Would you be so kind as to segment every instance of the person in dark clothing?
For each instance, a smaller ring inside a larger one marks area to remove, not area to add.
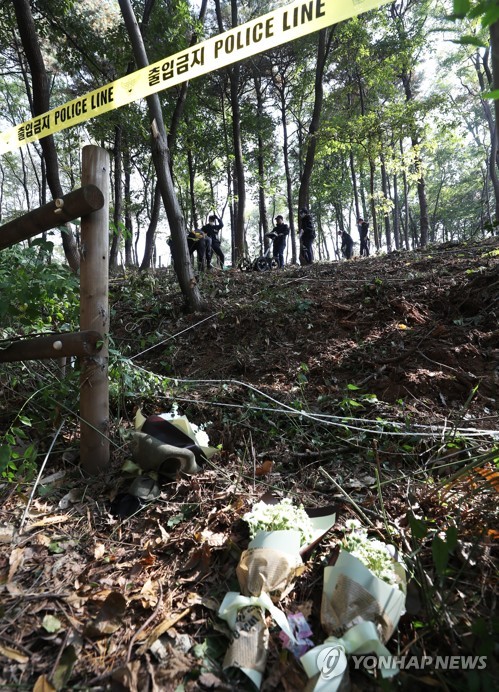
[[[207,254],[210,243],[208,238],[205,233],[198,229],[188,231],[187,240],[189,251],[191,258],[196,251],[197,257],[197,262],[198,270],[201,272],[205,270],[207,265]]]
[[[362,218],[358,218],[358,226],[360,241],[360,256],[369,257],[369,240],[368,236],[369,232],[369,223]]]
[[[200,230],[196,229],[196,230],[187,232],[187,243],[190,256],[192,258],[195,251],[197,254],[197,265],[199,271],[205,271],[207,260],[207,252],[209,244],[209,238]],[[173,267],[175,268],[175,258],[172,239],[168,238],[167,243],[170,249]]]
[[[224,255],[222,251],[218,233],[223,227],[223,223],[220,217],[213,214],[208,217],[208,224],[204,225],[201,230],[211,241],[209,246],[207,249],[207,267],[211,269],[212,256],[214,252],[219,259],[222,269],[224,265]]]
[[[313,242],[315,238],[315,230],[311,216],[307,208],[301,208],[299,212],[300,220],[300,231],[299,235],[300,239],[300,262],[303,264],[311,264],[313,261]]]
[[[273,239],[273,256],[277,261],[280,268],[284,267],[284,251],[286,247],[286,239],[289,234],[289,227],[286,223],[285,225],[282,214],[275,217],[276,225],[270,234],[267,235]]]
[[[343,254],[347,260],[351,259],[353,252],[353,248],[354,242],[351,236],[348,232],[344,231],[339,231],[337,234],[341,236],[341,250]]]

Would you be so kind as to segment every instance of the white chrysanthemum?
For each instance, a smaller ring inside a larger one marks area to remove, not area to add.
[[[376,539],[368,537],[366,529],[360,528],[360,524],[356,521],[356,526],[351,525],[353,521],[347,523],[347,527],[351,531],[343,538],[343,548],[361,561],[375,576],[391,585],[397,585],[401,582],[399,577],[394,569],[394,559],[390,553],[387,545]]]
[[[312,540],[312,526],[309,518],[302,505],[295,506],[291,499],[287,498],[276,504],[272,505],[261,501],[254,504],[251,511],[243,515],[243,519],[248,523],[251,539],[255,536],[258,531],[293,530],[299,530],[301,535],[301,545],[305,545]]]

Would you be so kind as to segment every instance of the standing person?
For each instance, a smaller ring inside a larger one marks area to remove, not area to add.
[[[341,237],[341,250],[343,254],[347,260],[351,259],[353,252],[353,248],[354,242],[351,236],[348,232],[344,231],[338,231],[338,233]]]
[[[302,264],[311,264],[313,261],[313,241],[315,238],[315,231],[312,218],[307,208],[301,208],[299,212],[300,218],[300,233],[299,233],[301,249],[300,256],[300,260]]]
[[[212,241],[207,249],[207,266],[210,270],[212,266],[211,262],[213,253],[216,254],[220,261],[223,270],[224,264],[224,255],[221,248],[220,240],[217,233],[223,228],[223,222],[217,215],[213,214],[208,217],[208,223],[202,227],[201,231]]]
[[[202,272],[205,270],[207,261],[207,253],[210,242],[205,233],[198,229],[188,231],[187,238],[188,247],[191,258],[196,251],[197,256],[197,262],[198,270]]]
[[[269,236],[273,239],[273,256],[277,261],[280,269],[284,267],[284,251],[286,247],[286,239],[289,234],[289,226],[285,224],[282,214],[275,217],[276,225]]]
[[[360,241],[360,256],[369,257],[369,241],[368,237],[369,231],[369,223],[363,219],[359,217],[357,222],[358,226]]]

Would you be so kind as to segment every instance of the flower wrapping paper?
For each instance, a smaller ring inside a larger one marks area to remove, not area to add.
[[[133,459],[143,470],[156,472],[162,476],[175,478],[179,471],[191,476],[200,472],[204,460],[209,459],[216,453],[218,449],[209,446],[208,436],[194,424],[190,423],[186,416],[174,416],[167,414],[152,415],[145,418],[139,410],[135,417],[135,429],[131,434]]]
[[[291,530],[280,531],[259,531],[242,554],[236,570],[241,592],[230,592],[226,595],[219,609],[219,616],[227,621],[232,631],[232,636],[223,664],[224,668],[235,667],[243,671],[259,689],[261,684],[266,665],[269,635],[266,619],[266,610],[291,640],[296,640],[285,615],[275,604],[293,588],[295,578],[303,571],[303,564],[300,554],[300,532]]]
[[[346,687],[348,676],[346,656],[354,653],[361,654],[374,653],[378,655],[390,655],[384,645],[393,634],[404,611],[406,594],[406,577],[403,565],[393,559],[393,569],[399,580],[399,584],[392,585],[375,576],[358,558],[344,550],[340,550],[336,563],[324,569],[324,582],[321,609],[321,623],[324,630],[329,635],[323,644],[309,651],[300,659],[310,680],[307,690],[318,692],[335,692]],[[326,676],[318,664],[325,651],[336,646],[341,659],[334,669],[341,674]],[[382,668],[383,677],[390,677],[396,674],[398,670]]]

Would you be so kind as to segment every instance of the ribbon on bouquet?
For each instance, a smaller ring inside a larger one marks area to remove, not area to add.
[[[228,592],[225,596],[221,604],[218,612],[218,616],[226,621],[229,625],[232,631],[236,627],[237,615],[240,610],[247,607],[258,607],[265,611],[268,610],[274,620],[293,642],[296,643],[296,639],[285,614],[272,601],[270,597],[267,593],[263,592],[258,596],[245,596],[238,592]]]
[[[365,621],[354,626],[341,637],[330,636],[320,645],[315,647],[304,654],[300,660],[309,678],[319,677],[312,688],[314,692],[336,692],[342,683],[343,675],[347,668],[347,655],[372,653],[385,657],[388,661],[392,658],[390,653],[380,640],[378,630],[373,622]],[[388,667],[382,666],[381,671],[382,677],[387,678],[392,677],[398,673],[398,667]]]

